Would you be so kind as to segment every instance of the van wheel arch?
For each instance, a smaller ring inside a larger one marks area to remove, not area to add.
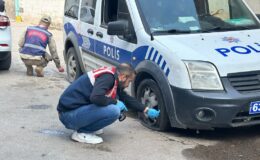
[[[79,60],[74,47],[70,47],[67,52],[66,55],[66,64],[67,76],[67,80],[71,83],[77,79],[83,74],[80,68]]]
[[[82,61],[81,62],[82,58],[79,47],[77,38],[76,37],[74,34],[75,33],[70,32],[67,36],[67,40],[66,38],[64,49],[65,49],[64,56],[65,59],[68,55],[67,54],[69,49],[73,47],[75,49],[76,55],[78,58],[79,59],[80,59],[79,63],[81,70],[82,73],[85,73],[86,72],[84,66],[83,62]],[[66,63],[66,58],[65,61]]]
[[[66,58],[69,48],[73,47],[74,48],[75,48],[72,42],[70,41],[72,40],[67,40],[65,44],[65,56]]]
[[[72,82],[72,78],[71,78],[68,66],[70,66],[70,71],[71,69],[71,67],[68,61],[72,59],[71,58],[77,63],[75,67],[73,67],[77,69],[75,71],[76,75],[76,76],[74,80],[78,78],[80,76],[85,72],[83,64],[81,60],[81,55],[79,49],[79,47],[74,47],[77,46],[75,39],[74,37],[74,39],[70,37],[68,37],[65,42],[64,49],[64,59],[66,64],[67,72],[67,80],[70,82]],[[71,57],[72,56],[74,57]]]
[[[155,80],[153,77],[153,76],[146,72],[139,72],[141,73],[137,73],[134,84],[133,83],[134,89],[133,87],[132,95],[136,96],[137,91],[138,87],[142,81],[146,79],[150,79]]]
[[[174,99],[172,93],[170,85],[166,76],[162,71],[157,64],[151,61],[143,61],[137,65],[135,69],[136,69],[137,75],[135,81],[133,82],[131,92],[132,90],[132,95],[136,97],[137,95],[138,86],[145,80],[150,79],[156,82],[156,83],[162,92],[162,89],[164,94],[163,98],[167,112],[170,123],[172,127],[181,128],[186,128],[178,119],[176,112],[174,103]]]

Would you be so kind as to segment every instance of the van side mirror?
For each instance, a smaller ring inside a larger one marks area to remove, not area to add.
[[[118,36],[122,35],[120,36],[127,35],[129,32],[128,21],[124,20],[121,20],[117,21],[109,22],[108,25],[107,34],[110,35],[120,35]]]
[[[256,15],[260,21],[260,14],[256,14]]]

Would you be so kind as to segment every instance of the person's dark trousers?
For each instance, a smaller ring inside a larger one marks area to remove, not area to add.
[[[110,105],[103,107],[97,106],[93,104],[89,105],[83,106],[74,110],[66,112],[63,112],[59,113],[59,117],[61,122],[65,125],[66,128],[77,131],[79,133],[92,133],[109,125],[116,121],[119,118],[120,114],[120,108],[114,105]]]

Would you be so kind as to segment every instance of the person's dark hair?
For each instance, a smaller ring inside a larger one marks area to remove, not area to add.
[[[127,63],[121,63],[121,64],[117,66],[117,70],[118,74],[123,74],[127,76],[128,77],[135,75],[136,75],[136,72],[132,66],[133,65],[131,65]]]

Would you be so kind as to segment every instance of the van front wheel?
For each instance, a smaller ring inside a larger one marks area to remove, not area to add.
[[[165,107],[165,103],[164,102],[162,93],[160,89],[155,81],[151,79],[146,79],[142,81],[138,87],[137,92],[137,96],[139,101],[147,107],[153,108],[157,110],[160,110],[160,116],[155,120],[153,120],[149,118],[144,114],[141,112],[138,113],[138,116],[144,126],[154,130],[161,131],[165,131],[170,127],[168,115]]]
[[[77,57],[75,49],[72,47],[68,49],[67,53],[67,57],[66,61],[67,60],[66,64],[67,72],[67,78],[69,82],[72,82],[78,78],[82,75],[82,73],[78,59],[78,57]]]

